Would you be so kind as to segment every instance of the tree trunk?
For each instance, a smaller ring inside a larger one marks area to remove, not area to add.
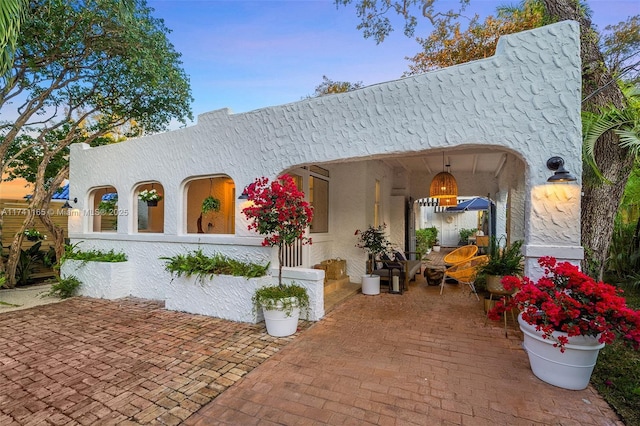
[[[585,250],[585,259],[582,264],[584,271],[601,280],[613,232],[614,219],[620,204],[626,183],[633,165],[633,159],[628,150],[620,148],[618,137],[609,131],[599,139],[595,148],[595,156],[598,167],[611,184],[598,182],[589,167],[583,168],[583,195],[581,209],[581,242]],[[611,105],[622,109],[625,105],[625,98],[605,64],[597,43],[598,39],[597,33],[592,29],[590,21],[579,8],[579,2],[572,0],[543,0],[549,15],[558,21],[567,20],[576,20],[580,25],[582,72],[582,95],[583,99],[582,110],[598,112],[600,107]]]
[[[52,197],[61,185],[64,180],[68,175],[69,165],[67,164],[59,171],[55,179],[51,182],[43,200],[42,205],[40,210],[47,213],[39,216],[40,220],[47,229],[53,238],[54,248],[56,256],[56,261],[59,266],[60,262],[65,252],[64,241],[64,230],[55,224],[49,214],[50,206]],[[59,268],[54,268],[58,276],[59,274]]]

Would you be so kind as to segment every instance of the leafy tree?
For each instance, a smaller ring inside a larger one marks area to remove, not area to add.
[[[609,130],[600,137],[593,151],[594,162],[598,164],[602,177],[610,184],[603,184],[591,167],[583,167],[583,192],[581,218],[582,244],[590,254],[584,263],[585,268],[601,278],[613,230],[614,219],[635,158],[628,146],[621,145],[618,134]],[[586,95],[582,103],[582,110],[598,114],[604,108],[625,109],[627,102],[619,86],[615,82],[620,70],[610,70],[601,49],[600,37],[592,25],[587,5],[575,0],[539,0],[543,4],[546,22],[557,22],[565,20],[574,20],[580,24],[581,57],[583,70],[582,81],[582,92]],[[395,12],[403,17],[405,24],[405,34],[412,36],[419,16],[426,18],[437,28],[447,26],[455,34],[454,20],[460,16],[460,12],[450,11],[441,14],[434,9],[435,0],[335,0],[338,6],[355,3],[357,14],[362,20],[357,29],[362,29],[365,37],[372,37],[379,43],[392,31],[390,20],[384,15]],[[631,59],[629,55],[634,51],[631,47],[628,54],[622,54],[616,63],[627,64]],[[625,39],[635,43],[634,33]],[[633,21],[623,27],[632,27]],[[462,10],[467,2],[462,0]]]
[[[29,4],[27,0],[2,0],[0,3],[0,79],[6,78],[12,67],[14,54],[16,50],[18,36],[20,32],[20,28],[28,9]],[[134,8],[134,0],[120,0],[120,11],[123,16],[130,14]]]
[[[342,93],[350,91],[359,89],[363,87],[363,83],[361,81],[356,83],[337,81],[330,80],[327,76],[323,76],[323,82],[316,87],[315,90],[314,95],[308,97],[316,97],[323,96],[331,94]]]
[[[184,123],[191,116],[190,107],[191,97],[188,79],[181,67],[180,56],[166,38],[167,29],[161,20],[153,18],[144,0],[135,0],[131,15],[122,14],[122,0],[31,0],[16,45],[14,61],[9,75],[0,89],[0,108],[14,112],[17,118],[11,122],[0,123],[0,172],[11,170],[32,170],[35,187],[22,230],[32,226],[37,212],[41,212],[68,173],[68,164],[64,161],[70,144],[80,142],[96,145],[113,131],[132,122],[136,124],[135,132],[151,133],[166,130],[172,118]],[[23,237],[20,231],[12,243],[6,267],[7,286],[15,286],[15,267]],[[55,238],[57,251],[62,252],[62,233],[54,228],[49,216],[38,215]],[[35,172],[28,166],[38,159]]]
[[[421,45],[423,50],[410,59],[409,71],[404,75],[411,75],[488,57],[494,55],[498,40],[501,36],[542,26],[545,22],[545,17],[542,5],[538,2],[527,2],[520,8],[502,8],[498,17],[488,16],[483,23],[478,23],[478,15],[472,19],[466,31],[461,31],[459,21],[453,24],[443,21],[438,22],[433,32],[426,38],[417,37],[416,41]]]
[[[618,78],[622,78],[626,81],[634,83],[638,83],[640,79],[640,16],[636,15],[628,18],[625,22],[621,22],[615,25],[610,25],[604,28],[605,33],[602,38],[601,43],[601,49],[605,58],[606,64],[612,74]]]
[[[27,8],[27,0],[3,0],[0,4],[0,79],[5,77],[9,72],[13,63],[13,58],[16,48],[17,39],[20,32],[20,26]]]

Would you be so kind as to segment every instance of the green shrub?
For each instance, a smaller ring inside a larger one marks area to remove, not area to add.
[[[64,299],[74,296],[77,290],[81,283],[75,276],[69,276],[65,278],[58,278],[56,283],[52,284],[51,289],[46,295],[55,296]]]
[[[113,248],[110,251],[106,252],[94,249],[92,250],[84,251],[77,249],[77,244],[73,245],[65,245],[65,253],[63,256],[62,263],[66,260],[76,260],[86,262],[90,261],[115,263],[118,262],[124,262],[128,260],[126,254],[122,252],[114,252]]]
[[[178,277],[195,275],[201,281],[205,278],[210,278],[214,275],[222,275],[243,276],[247,278],[261,277],[266,275],[269,265],[261,265],[253,263],[248,263],[229,258],[220,254],[215,254],[209,257],[203,253],[201,248],[185,255],[180,254],[170,257],[161,257],[160,259],[165,261],[165,269],[173,275]]]
[[[436,227],[430,227],[416,230],[416,251],[423,255],[436,243],[438,231]]]
[[[299,307],[303,311],[307,311],[310,304],[310,300],[307,292],[305,288],[294,283],[287,285],[266,286],[259,289],[253,294],[252,301],[256,310],[259,307],[263,307],[268,310],[281,309],[290,317],[292,312],[295,307]]]

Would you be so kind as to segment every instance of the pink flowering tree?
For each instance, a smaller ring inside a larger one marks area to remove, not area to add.
[[[566,332],[568,336],[560,336],[554,345],[564,352],[564,347],[568,342],[568,337],[575,336],[592,336],[598,338],[600,343],[612,343],[616,338],[620,338],[637,350],[640,349],[640,311],[629,308],[621,295],[622,291],[615,286],[597,281],[580,271],[578,267],[567,262],[557,263],[554,257],[541,257],[538,262],[544,269],[544,275],[536,283],[526,277],[505,276],[501,282],[506,290],[517,290],[513,297],[499,302],[488,313],[490,318],[496,320],[507,310],[518,308],[522,313],[522,319],[543,333],[543,338],[551,338],[554,331]]]
[[[279,286],[282,287],[283,246],[292,244],[298,240],[303,244],[311,244],[311,239],[304,235],[312,219],[313,213],[312,208],[308,202],[304,200],[304,193],[298,189],[292,177],[285,174],[270,183],[267,177],[258,178],[245,189],[249,200],[253,203],[241,211],[251,221],[248,227],[249,230],[255,230],[265,237],[262,243],[263,246],[278,247],[279,274],[278,279]]]

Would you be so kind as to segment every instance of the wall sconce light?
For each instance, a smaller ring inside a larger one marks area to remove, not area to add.
[[[249,198],[246,188],[244,188],[242,193],[238,198],[238,199],[243,200],[245,200]]]
[[[62,207],[62,208],[67,209],[69,209],[73,207],[69,204],[69,200],[66,200]],[[73,201],[75,205],[77,202],[77,198],[74,198]]]
[[[553,175],[547,179],[547,182],[553,183],[564,182],[572,182],[577,180],[577,178],[567,170],[564,167],[564,161],[562,157],[555,156],[548,159],[546,164],[548,169],[554,171]]]

